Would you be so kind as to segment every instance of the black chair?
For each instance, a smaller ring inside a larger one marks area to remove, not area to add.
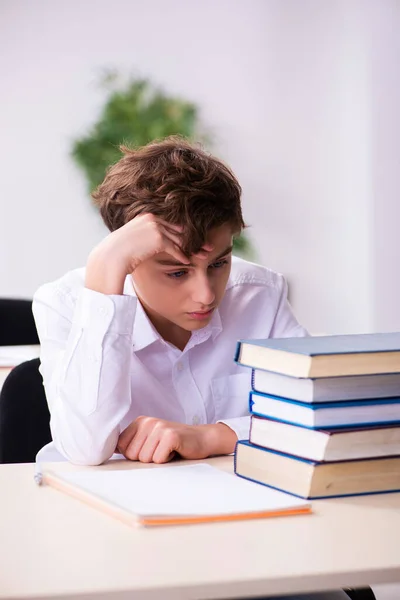
[[[361,588],[347,588],[344,590],[351,600],[376,600],[376,598],[371,588],[369,587],[365,587]]]
[[[8,299],[0,298],[0,345],[4,346],[13,345],[22,345],[39,344],[38,337],[32,312],[32,301],[21,299]]]
[[[52,440],[50,430],[50,417],[41,375],[39,371],[40,360],[38,358],[23,363],[14,368],[7,377],[0,392],[0,463],[18,463],[35,462],[36,454],[41,448]]]

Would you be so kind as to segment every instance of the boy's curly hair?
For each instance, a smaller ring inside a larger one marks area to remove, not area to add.
[[[92,194],[107,227],[112,231],[121,227],[139,214],[151,213],[170,223],[183,226],[184,230],[182,242],[183,251],[188,255],[198,252],[206,240],[209,230],[224,224],[231,224],[233,233],[237,234],[245,227],[241,209],[241,187],[231,170],[219,160],[202,150],[200,146],[193,144],[178,136],[172,136],[160,141],[156,141],[135,150],[120,146],[124,156],[115,164],[108,169],[105,179]]]

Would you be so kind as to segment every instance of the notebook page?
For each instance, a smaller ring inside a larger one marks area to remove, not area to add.
[[[138,516],[147,516],[158,515],[162,516],[227,515],[252,512],[285,510],[293,508],[303,508],[310,503],[287,494],[247,481],[206,464],[199,464],[180,467],[147,468],[127,471],[98,471],[66,473],[57,473],[65,481],[78,486]]]

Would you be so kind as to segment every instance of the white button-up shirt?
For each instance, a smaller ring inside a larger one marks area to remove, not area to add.
[[[223,422],[235,431],[239,439],[249,438],[248,396],[251,386],[251,370],[234,363],[234,356],[238,339],[301,336],[308,335],[295,319],[287,299],[287,285],[283,276],[265,268],[234,257],[224,298],[207,326],[194,332],[184,350],[179,350],[160,336],[148,318],[135,293],[130,275],[126,279],[123,295],[104,295],[84,287],[85,270],[81,269],[70,272],[59,280],[42,286],[34,296],[33,309],[41,344],[41,370],[51,417],[51,432],[56,449],[67,459],[77,464],[101,464],[114,453],[120,433],[138,416],[143,415],[194,425]]]

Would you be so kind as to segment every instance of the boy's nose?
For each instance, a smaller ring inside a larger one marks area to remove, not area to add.
[[[201,277],[197,278],[192,295],[193,301],[206,307],[212,306],[215,300],[215,293],[211,284],[206,276]]]

